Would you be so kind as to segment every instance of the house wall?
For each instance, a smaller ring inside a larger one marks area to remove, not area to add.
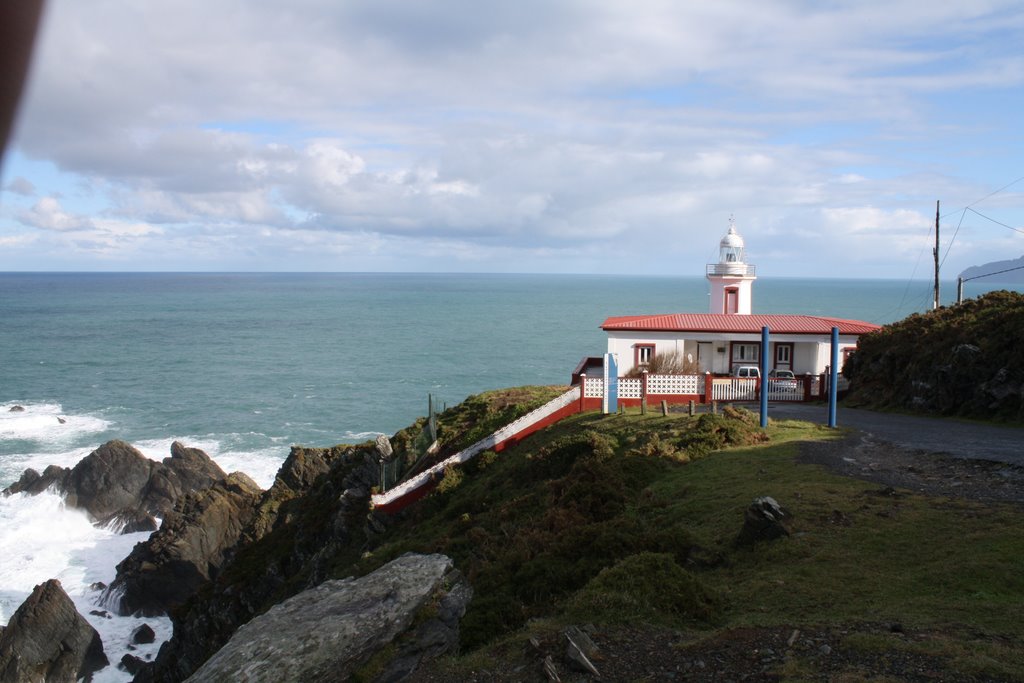
[[[685,356],[698,360],[698,343],[703,342],[710,343],[711,358],[705,369],[715,374],[729,374],[731,367],[731,342],[758,343],[762,340],[759,334],[692,333],[680,332],[631,332],[613,331],[608,333],[608,352],[616,354],[620,375],[625,375],[634,367],[635,347],[640,344],[654,344],[655,355],[677,350]],[[774,344],[779,343],[793,343],[793,371],[797,374],[822,374],[830,361],[830,335],[772,335],[770,341],[769,368],[774,365]],[[842,364],[842,349],[856,346],[857,336],[845,335],[839,338],[840,360]]]

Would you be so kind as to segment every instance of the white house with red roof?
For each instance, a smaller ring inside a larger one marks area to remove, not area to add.
[[[828,317],[781,314],[753,314],[752,309],[752,285],[756,278],[754,266],[746,263],[743,240],[730,222],[728,233],[720,240],[720,262],[708,265],[706,275],[711,287],[710,312],[608,317],[601,326],[608,334],[608,352],[616,355],[619,373],[624,376],[634,368],[648,365],[656,355],[674,351],[699,365],[700,371],[723,375],[731,374],[737,366],[760,365],[762,328],[766,326],[770,329],[769,368],[802,374],[821,375],[829,363],[832,327],[838,328],[840,352],[843,359],[855,348],[860,335],[877,330],[880,326],[867,322]]]

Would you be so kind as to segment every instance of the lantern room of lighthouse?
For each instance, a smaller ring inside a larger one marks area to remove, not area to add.
[[[710,299],[709,312],[716,314],[729,314],[748,315],[752,313],[752,284],[756,277],[754,266],[746,263],[743,238],[736,232],[734,221],[730,218],[729,230],[720,242],[720,257],[718,263],[707,265],[706,276],[710,283]]]

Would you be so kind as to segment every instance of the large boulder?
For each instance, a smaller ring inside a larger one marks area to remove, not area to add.
[[[0,632],[0,683],[22,683],[31,682],[62,683],[91,677],[92,673],[109,665],[99,635],[79,613],[56,579],[52,579],[37,586],[12,617],[7,627]]]
[[[307,682],[347,680],[359,672],[360,680],[402,680],[424,660],[454,648],[458,641],[458,623],[473,593],[447,556],[406,554],[361,579],[330,580],[292,597],[240,627],[231,639],[187,680],[196,683],[243,679],[251,683],[300,681]],[[367,666],[368,661],[391,644],[388,656]]]
[[[204,582],[215,577],[225,560],[227,553],[234,547],[253,515],[262,493],[258,485],[244,473],[235,473],[207,488],[187,494],[172,511],[165,515],[160,529],[144,542],[137,544],[127,558],[118,564],[116,577],[108,589],[108,594],[119,596],[119,613],[124,614],[140,613],[148,616],[166,613],[189,598]]]
[[[189,448],[175,441],[172,445],[170,457],[158,463],[149,459],[125,441],[113,440],[102,445],[70,469],[50,466],[41,475],[32,469],[26,470],[20,480],[2,492],[6,495],[21,492],[35,494],[53,488],[63,495],[67,505],[85,510],[97,524],[104,525],[114,522],[130,530],[145,529],[147,517],[164,517],[185,493],[207,487],[226,475],[209,456],[199,449]]]

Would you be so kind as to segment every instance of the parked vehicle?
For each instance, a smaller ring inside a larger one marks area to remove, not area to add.
[[[733,377],[742,378],[760,378],[760,369],[756,366],[736,366],[733,371]]]
[[[797,391],[799,386],[798,382],[795,375],[791,370],[781,369],[773,369],[768,374],[768,381],[772,389],[776,391]]]

